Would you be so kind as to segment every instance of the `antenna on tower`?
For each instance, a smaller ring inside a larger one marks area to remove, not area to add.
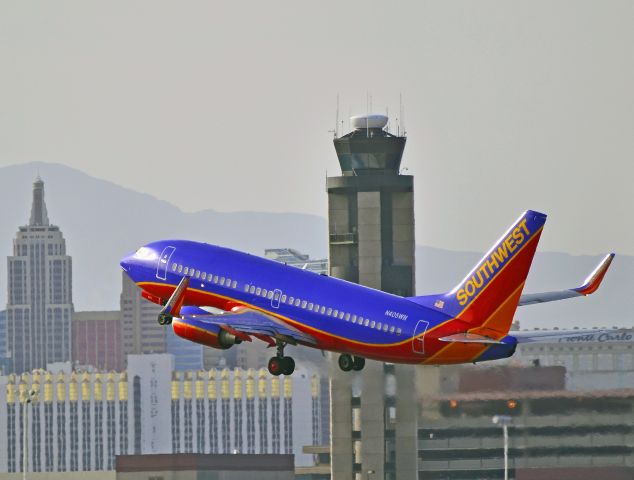
[[[339,132],[338,127],[339,129],[339,93],[337,93],[337,97],[336,116],[335,127],[334,134],[335,138],[338,138],[339,136]]]
[[[404,117],[404,107],[402,97],[402,93],[399,93],[400,113],[400,123],[402,127],[403,132],[403,136],[406,136],[406,131]]]

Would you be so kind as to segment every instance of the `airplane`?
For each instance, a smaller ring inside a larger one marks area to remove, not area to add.
[[[425,296],[403,297],[223,247],[186,240],[165,240],[149,243],[121,260],[121,267],[142,290],[141,294],[145,299],[163,306],[157,319],[161,325],[170,325],[178,336],[212,348],[226,349],[238,344],[258,339],[277,349],[267,364],[271,375],[291,375],[295,368],[295,359],[284,354],[285,345],[299,345],[339,353],[338,364],[343,371],[361,371],[367,359],[393,363],[430,364],[474,363],[511,357],[520,342],[551,342],[596,331],[510,331],[517,307],[589,295],[598,289],[615,255],[607,254],[581,286],[571,289],[533,294],[522,294],[523,289],[546,219],[545,214],[529,210],[521,215],[455,288],[446,293]]]

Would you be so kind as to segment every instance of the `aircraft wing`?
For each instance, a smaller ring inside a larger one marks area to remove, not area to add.
[[[204,329],[213,325],[221,328],[243,340],[250,341],[252,336],[264,341],[273,347],[277,340],[290,344],[299,344],[315,345],[317,342],[315,338],[289,325],[274,317],[255,310],[243,307],[236,307],[230,312],[214,315],[195,307],[182,307],[180,317],[197,327]]]
[[[593,329],[591,330],[580,330],[560,331],[556,330],[544,331],[513,331],[509,332],[509,336],[515,337],[518,344],[525,343],[558,343],[580,337],[591,335],[595,335],[607,332],[609,330]]]
[[[523,294],[520,299],[519,306],[529,305],[554,301],[588,295],[594,293],[599,287],[613,259],[615,254],[612,253],[605,256],[595,269],[585,280],[582,286],[571,289],[531,294]]]

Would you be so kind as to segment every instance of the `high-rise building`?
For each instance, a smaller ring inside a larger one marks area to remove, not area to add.
[[[166,341],[166,348],[168,353],[174,356],[174,370],[178,371],[195,370],[201,370],[203,367],[203,345],[195,343],[177,336],[172,329],[170,325],[165,327]]]
[[[311,259],[308,255],[291,248],[274,248],[265,250],[265,258],[292,266],[322,274],[328,274],[328,259]]]
[[[166,327],[159,325],[157,320],[161,307],[141,297],[141,289],[130,279],[126,273],[122,271],[122,290],[120,298],[121,324],[121,343],[124,356],[132,354],[166,353]]]
[[[33,198],[30,219],[28,225],[19,227],[13,246],[13,255],[8,258],[8,299],[7,310],[8,332],[8,345],[12,358],[12,371],[19,373],[45,367],[48,363],[69,361],[71,357],[72,280],[71,257],[67,255],[65,241],[59,227],[49,223],[44,196],[44,182],[38,177],[33,185]]]
[[[73,344],[72,355],[73,365],[90,366],[102,371],[121,371],[123,367],[123,355],[121,345],[121,315],[119,311],[83,311],[85,312],[74,312],[72,324],[72,338]]]
[[[302,446],[319,437],[320,404],[314,398],[319,393],[311,387],[321,380],[311,371],[300,369],[291,377],[273,377],[265,370],[221,369],[173,372],[173,357],[168,354],[130,355],[127,371],[117,373],[72,372],[68,364],[58,372],[53,369],[0,377],[0,473],[21,471],[24,452],[28,454],[29,472],[97,471],[114,470],[115,455],[182,454],[294,454],[296,465],[312,465],[312,455],[303,453]],[[28,448],[24,448],[25,416],[28,420]],[[30,391],[36,392],[31,404],[25,402]]]
[[[8,356],[7,333],[7,314],[6,310],[1,310],[0,313],[0,372],[6,372],[9,368],[9,363],[10,357]]]
[[[389,134],[386,128],[388,117],[381,115],[368,115],[351,119],[353,131],[333,141],[343,174],[327,179],[329,214],[329,247],[330,275],[401,296],[414,295],[414,213],[413,176],[399,174],[406,137]],[[352,374],[339,372],[335,366],[331,382],[331,464],[333,480],[354,478],[360,480],[371,470],[374,479],[417,479],[417,422],[413,365],[386,365],[369,360],[362,372],[362,392],[355,391]]]

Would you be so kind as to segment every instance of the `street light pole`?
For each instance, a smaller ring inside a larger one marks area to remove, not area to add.
[[[501,426],[503,430],[504,450],[504,480],[508,480],[508,426],[512,424],[512,417],[504,415],[497,415],[492,418],[492,422],[497,425]]]

